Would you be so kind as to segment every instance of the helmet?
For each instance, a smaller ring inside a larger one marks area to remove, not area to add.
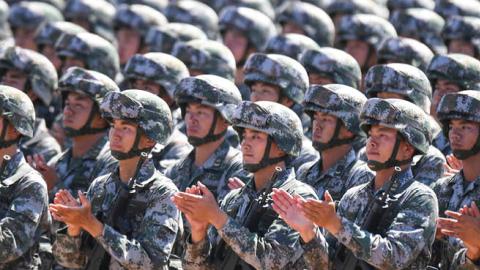
[[[266,47],[265,52],[270,54],[271,53],[280,54],[288,56],[294,59],[299,59],[302,52],[308,49],[314,50],[315,49],[321,49],[316,42],[310,38],[304,35],[292,33],[286,34],[281,34],[274,37],[269,40]]]
[[[167,24],[167,20],[163,14],[156,10],[148,6],[136,4],[130,5],[122,4],[124,5],[119,6],[116,12],[113,21],[114,27],[117,31],[118,28],[125,27],[133,29],[139,32],[143,36],[145,36],[150,26],[158,26]]]
[[[46,106],[51,104],[53,97],[53,93],[57,87],[58,79],[56,70],[52,63],[43,55],[31,50],[13,46],[7,49],[0,58],[0,68],[3,74],[9,69],[17,69],[28,75],[28,81],[32,90]]]
[[[35,38],[37,45],[49,45],[54,46],[56,42],[62,34],[74,35],[78,33],[87,32],[85,29],[73,23],[64,21],[60,21],[56,22],[49,22],[44,25],[36,35]]]
[[[115,0],[111,1],[113,2],[115,6],[119,6],[123,4],[131,5],[136,4],[145,5],[151,7],[160,12],[163,12],[166,8],[168,4],[169,0]]]
[[[387,2],[387,6],[389,10],[393,11],[394,10],[401,10],[411,8],[423,8],[433,10],[435,6],[435,1],[433,0],[388,0]]]
[[[434,81],[438,79],[443,79],[459,85],[461,89],[480,89],[480,61],[472,57],[461,54],[449,54],[447,55],[438,55],[433,58],[427,70],[427,76],[432,81],[432,85],[434,85]]]
[[[150,52],[159,52],[170,53],[177,42],[187,42],[194,39],[207,40],[207,37],[203,31],[195,26],[189,24],[181,23],[170,23],[162,26],[158,26],[150,27],[149,29],[144,37],[144,43],[148,48]]]
[[[452,16],[458,15],[463,16],[469,16],[480,17],[480,2],[473,0],[437,0],[435,6],[434,10],[443,17],[446,18]]]
[[[211,74],[220,76],[233,81],[235,77],[236,67],[235,59],[231,51],[226,46],[219,42],[208,40],[194,40],[184,43],[177,43],[174,47],[171,54],[183,61],[190,71],[199,71],[204,74]]]
[[[123,70],[124,77],[128,79],[141,79],[154,82],[164,88],[168,92],[169,96],[173,98],[176,87],[182,79],[189,76],[188,70],[184,63],[175,57],[164,53],[148,53],[143,55],[137,54],[130,58]]]
[[[480,52],[480,18],[476,17],[458,16],[453,16],[448,18],[442,32],[442,36],[447,44],[452,40],[460,40],[469,41],[474,47],[476,52],[474,53],[479,54]]]
[[[377,63],[384,64],[390,62],[395,62],[408,64],[416,67],[425,72],[434,55],[432,51],[424,44],[416,40],[408,38],[400,37],[393,37],[385,40],[379,47],[377,51]]]
[[[0,40],[4,40],[10,37],[11,37],[11,31],[9,23],[8,24],[9,7],[7,3],[3,1],[0,1]]]
[[[333,48],[325,47],[314,50],[306,50],[300,58],[300,63],[304,66],[308,73],[316,73],[332,79],[336,84],[343,84],[358,89],[362,78],[361,70],[357,61],[349,54],[343,51]]]
[[[305,91],[306,91],[309,85],[308,75],[304,67],[300,63],[293,59],[284,55],[272,54],[254,53],[248,58],[244,67],[244,82],[250,86],[255,82],[259,81],[277,86],[281,89],[282,94],[298,104],[300,104],[303,100]]]
[[[317,42],[319,46],[333,46],[335,32],[334,25],[330,17],[323,10],[312,4],[298,1],[295,1],[288,4],[286,8],[279,14],[277,20],[280,24],[284,24],[288,22],[293,22],[300,27],[304,31],[305,35],[311,38]]]
[[[14,5],[10,8],[8,17],[8,21],[12,29],[19,28],[37,29],[45,23],[48,22],[58,21],[62,21],[63,17],[61,13],[58,9],[51,5],[46,3],[40,2],[36,2],[24,1]]]
[[[393,93],[401,95],[424,110],[428,114],[430,113],[430,109],[432,96],[432,91],[430,82],[427,77],[422,71],[415,67],[407,64],[395,63],[390,64],[378,65],[371,67],[365,77],[365,90],[367,97],[376,97],[379,92],[384,92]]]
[[[332,17],[338,14],[346,15],[361,14],[369,14],[379,16],[383,18],[388,18],[389,12],[387,8],[381,5],[380,5],[373,1],[369,0],[338,0],[330,3],[326,9],[327,13]]]
[[[15,127],[18,132],[24,136],[33,137],[35,121],[35,110],[32,102],[28,96],[23,92],[15,88],[3,85],[0,85],[0,109],[2,117]],[[6,141],[5,136],[6,126],[4,121],[4,127],[1,133],[0,144],[0,148],[5,148],[18,142],[18,140]]]
[[[273,7],[271,2],[262,0],[213,0],[213,4],[209,6],[215,9],[217,13],[222,11],[225,8],[229,6],[245,7],[257,10],[261,12],[273,20],[275,17],[275,12],[274,7]]]

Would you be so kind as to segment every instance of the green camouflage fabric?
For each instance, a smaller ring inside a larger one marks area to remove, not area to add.
[[[278,146],[278,147],[288,155],[295,157],[299,156],[302,146],[303,130],[301,122],[296,113],[284,106],[275,102],[265,101],[252,102],[244,101],[234,112],[231,119],[233,127],[243,129],[241,128],[246,128],[260,131],[270,135],[273,140]]]
[[[11,6],[8,16],[8,21],[12,29],[19,28],[37,29],[47,22],[62,21],[63,17],[61,13],[58,9],[51,5],[46,3],[41,2],[29,1],[23,1]]]
[[[123,269],[168,269],[169,258],[177,233],[182,226],[180,214],[170,198],[178,191],[172,181],[156,170],[151,160],[147,160],[142,166],[133,184],[134,192],[124,212],[124,219],[131,227],[131,232],[125,232],[117,230],[105,223],[103,233],[95,239],[95,243],[99,243],[111,257],[108,269],[118,270]],[[117,167],[108,174],[94,180],[87,193],[87,198],[92,202],[92,211],[95,215],[105,217],[108,211],[112,209],[120,190],[125,184],[121,182]],[[92,247],[85,242],[84,237],[71,237],[64,231],[58,231],[56,240],[53,246],[53,252],[58,263],[63,266],[70,268],[81,268],[86,266]]]
[[[408,101],[397,99],[388,99],[370,98],[362,109],[360,126],[367,134],[371,125],[379,125],[394,129],[398,131],[408,143],[412,145],[417,151],[423,154],[427,153],[428,148],[430,144],[429,139],[429,133],[427,121],[429,121],[428,115],[419,107]]]
[[[115,80],[115,77],[119,71],[119,57],[116,48],[109,42],[105,39],[95,34],[87,33],[78,33],[75,35],[62,35],[55,45],[56,52],[61,57],[71,57],[81,59],[86,64],[86,68],[92,70],[100,72]]]
[[[67,20],[84,19],[88,21],[90,26],[87,30],[100,36],[114,43],[115,39],[113,28],[113,19],[115,15],[115,7],[110,3],[106,1],[86,0],[68,0],[63,11],[64,16]]]
[[[72,35],[83,32],[86,32],[86,30],[80,26],[76,24],[70,22],[62,21],[56,22],[48,22],[39,30],[35,36],[35,42],[39,45],[49,45],[54,46],[57,41],[63,34]]]
[[[166,8],[168,4],[169,0],[112,0],[112,1],[115,6],[119,6],[123,4],[131,5],[134,4],[138,4],[150,6],[160,12],[163,12]]]
[[[219,76],[234,81],[236,69],[236,64],[235,59],[230,49],[223,44],[219,42],[211,40],[192,40],[184,43],[178,42],[173,48],[171,54],[179,59],[187,66],[191,73],[194,71],[200,72],[203,74],[210,74]]]
[[[124,27],[132,29],[138,31],[142,36],[145,36],[149,28],[153,26],[157,26],[166,25],[168,22],[165,16],[161,13],[153,8],[145,5],[135,4],[129,5],[123,4],[117,8],[115,15],[113,19],[113,23],[115,30]]]
[[[466,90],[455,93],[446,94],[442,99],[437,107],[437,111],[438,119],[443,122],[443,125],[446,129],[448,126],[448,121],[454,119],[461,119],[474,122],[480,123],[480,92],[477,90]]]
[[[397,35],[395,28],[387,20],[375,15],[367,14],[358,14],[354,15],[347,15],[342,17],[338,23],[336,41],[341,48],[349,40],[357,40],[366,42],[374,48],[377,49],[380,44],[386,39],[390,37],[396,37]]]
[[[480,61],[472,57],[462,54],[450,54],[446,55],[438,55],[433,58],[428,68],[427,73],[428,78],[432,81],[432,86],[437,79],[443,79],[456,84],[462,89],[480,89]]]
[[[259,11],[250,8],[242,7],[237,7],[231,6],[222,10],[219,17],[219,28],[222,33],[226,31],[230,28],[234,28],[244,33],[250,44],[254,48],[258,51],[263,51],[269,39],[273,37],[276,33],[275,26],[270,18]]]
[[[185,107],[188,102],[196,102],[213,108],[218,111],[227,122],[231,123],[232,119],[232,112],[242,101],[240,92],[233,82],[231,81],[215,75],[200,75],[193,77],[188,77],[180,81],[175,91],[175,101],[182,109],[182,114],[185,114]]]
[[[121,119],[135,122],[149,138],[161,144],[165,143],[172,133],[173,129],[173,123],[171,111],[168,105],[159,97],[146,91],[133,89],[120,92],[110,92],[106,95],[101,104],[100,109],[103,118],[110,119]]]
[[[362,76],[360,67],[357,61],[349,54],[339,49],[325,47],[315,50],[308,50],[303,53],[299,61],[304,66],[308,73],[318,74],[330,78],[335,84],[343,84],[354,88],[359,89]]]
[[[432,88],[429,80],[425,74],[419,69],[411,65],[398,63],[394,63],[392,64],[377,65],[369,69],[364,80],[366,96],[370,98],[376,97],[378,93],[382,92],[399,94],[407,100],[413,103],[429,114],[430,110],[432,95]]]
[[[473,45],[475,49],[477,54],[480,53],[480,17],[460,16],[454,16],[448,18],[442,32],[442,36],[447,44],[453,40],[458,40],[469,41]]]
[[[291,33],[281,34],[271,38],[268,42],[264,53],[271,54],[279,54],[287,56],[294,59],[298,60],[303,52],[307,50],[311,50],[320,49],[319,45],[312,39],[306,36],[301,34]]]
[[[180,131],[176,127],[172,133],[172,134],[164,144],[156,144],[151,152],[152,156],[155,166],[160,172],[165,173],[168,169],[172,167],[186,157],[194,149],[188,142],[187,136]],[[172,177],[169,178],[173,179]]]
[[[432,10],[421,8],[410,8],[403,10],[398,10],[392,13],[389,20],[396,30],[399,36],[410,37],[418,40],[426,45],[436,54],[443,54],[447,53],[447,49],[441,36],[441,33],[445,23],[443,18]],[[422,28],[422,32],[418,30]]]
[[[181,1],[174,1],[170,2],[166,8],[164,13],[167,18],[169,22],[174,22],[191,24],[201,29],[207,35],[209,39],[216,40],[218,36],[219,28],[219,18],[214,10],[210,7],[205,4],[198,1],[190,0],[183,0]]]
[[[29,137],[33,137],[34,133],[35,119],[35,110],[33,104],[30,99],[26,94],[19,90],[15,88],[3,85],[0,85],[0,98],[1,102],[0,106],[1,116],[6,118],[15,128],[18,132],[24,136]]]
[[[229,6],[245,7],[260,11],[261,12],[266,15],[271,19],[275,19],[276,14],[274,8],[274,7],[270,1],[256,0],[210,0],[211,4],[209,4],[218,14],[225,8]],[[208,2],[207,0],[202,2]]]
[[[257,232],[251,232],[240,224],[247,215],[246,206],[261,194],[255,190],[254,182],[250,181],[242,188],[231,191],[222,202],[220,207],[229,217],[226,223],[221,230],[210,229],[207,239],[194,245],[188,238],[186,251],[183,257],[183,269],[221,269],[221,259],[215,257],[213,250],[218,247],[219,241],[223,239],[228,246],[240,257],[240,261],[249,265],[255,269],[303,269],[301,262],[302,251],[299,242],[299,233],[292,229],[275,213],[270,205],[264,215],[260,218]],[[296,194],[305,198],[317,198],[311,187],[295,179],[294,169],[285,169],[273,185],[274,188],[281,188],[292,194]]]
[[[354,134],[363,134],[363,132],[360,128],[360,114],[363,107],[367,100],[364,94],[358,90],[345,85],[337,84],[329,84],[325,85],[312,85],[305,94],[305,98],[303,103],[305,112],[309,113],[313,120],[312,114],[315,112],[323,112],[340,119],[345,127]]]
[[[42,233],[49,228],[51,220],[48,210],[48,197],[46,184],[41,175],[31,167],[29,166],[21,152],[17,152],[11,158],[5,170],[1,176],[0,197],[2,198],[0,202],[0,229],[4,235],[0,241],[0,269],[41,269],[41,263],[39,255],[39,241]]]
[[[387,2],[387,6],[389,10],[393,11],[394,10],[401,10],[411,8],[423,8],[433,10],[435,6],[435,1],[433,0],[388,0]]]
[[[391,205],[379,226],[377,234],[364,230],[359,226],[365,219],[368,205],[373,201],[375,195],[383,190],[374,191],[374,175],[370,176],[367,183],[355,187],[348,190],[340,201],[337,213],[341,220],[342,227],[336,236],[329,234],[324,235],[319,229],[315,238],[302,246],[304,250],[304,258],[310,267],[317,269],[333,269],[333,259],[336,249],[343,245],[353,253],[355,257],[378,269],[426,269],[432,253],[432,245],[435,236],[436,220],[438,216],[438,207],[435,194],[430,188],[414,180],[411,170],[406,168],[398,177],[398,188],[392,196],[399,200]]]
[[[0,1],[0,40],[5,40],[11,37],[12,35],[11,29],[9,24],[8,22],[9,8],[8,4],[4,1]]]
[[[303,100],[305,91],[306,91],[309,85],[308,75],[304,67],[296,60],[284,55],[272,54],[255,53],[249,56],[244,66],[244,82],[249,86],[257,81],[274,85],[279,87],[283,95],[298,104],[300,104]]]
[[[131,80],[140,79],[153,82],[159,85],[166,90],[170,97],[174,97],[175,88],[179,84],[181,80],[189,76],[189,72],[184,63],[175,57],[165,53],[148,53],[143,55],[137,54],[128,60],[123,70],[123,74],[126,79]]]
[[[424,44],[414,39],[407,38],[403,37],[393,37],[385,40],[380,45],[377,50],[377,63],[381,64],[392,63],[403,63],[411,65],[418,68],[425,73],[434,55],[430,48]]]
[[[480,17],[480,2],[473,0],[437,0],[434,10],[436,12],[445,18],[458,15],[461,16],[469,16]]]
[[[341,15],[365,14],[369,14],[379,16],[383,18],[388,18],[389,13],[388,9],[384,6],[379,4],[374,1],[370,0],[364,1],[366,0],[336,0],[338,1],[333,1],[326,7],[326,11],[330,16]]]
[[[277,21],[281,24],[292,22],[299,26],[304,32],[304,34],[314,40],[320,47],[329,46],[333,46],[335,31],[333,22],[326,12],[320,8],[312,4],[298,1],[293,1],[288,4],[277,17]]]
[[[41,54],[31,50],[14,46],[5,50],[3,54],[0,57],[0,69],[3,74],[9,69],[17,69],[27,76],[32,91],[37,95],[44,105],[48,106],[52,102],[53,94],[57,87],[58,81],[57,73],[55,68],[51,62],[46,57]]]
[[[171,53],[174,46],[177,42],[182,43],[197,39],[202,40],[207,40],[206,34],[199,28],[190,24],[182,23],[171,23],[161,26],[156,26],[150,27],[144,37],[143,42],[148,48],[149,52],[156,52]]]

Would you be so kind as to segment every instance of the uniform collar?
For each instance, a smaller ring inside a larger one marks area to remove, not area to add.
[[[224,140],[210,156],[199,169],[203,171],[223,171],[225,166],[226,166],[226,156],[230,149],[230,146],[226,140],[225,138]],[[195,149],[189,154],[189,158],[192,162],[193,163],[195,155]]]

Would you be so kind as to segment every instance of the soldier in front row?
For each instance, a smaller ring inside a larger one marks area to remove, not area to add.
[[[80,204],[69,192],[63,191],[58,192],[50,208],[53,218],[68,225],[59,231],[53,247],[54,254],[59,264],[68,268],[107,269],[169,269],[170,254],[181,224],[179,212],[169,198],[178,191],[173,182],[155,169],[153,162],[147,155],[156,143],[164,143],[171,134],[173,127],[170,110],[167,104],[157,96],[141,90],[127,90],[122,92],[111,92],[106,95],[100,107],[103,117],[111,120],[111,127],[109,135],[111,153],[118,161],[118,166],[110,173],[96,179],[91,185],[86,195],[79,193]]]

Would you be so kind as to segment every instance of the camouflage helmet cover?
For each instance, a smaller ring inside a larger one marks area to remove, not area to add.
[[[387,6],[389,10],[405,9],[412,8],[423,8],[433,10],[435,6],[435,4],[434,0],[388,0],[387,2]]]
[[[35,36],[35,40],[38,45],[50,45],[54,46],[57,40],[64,34],[74,35],[78,33],[87,32],[85,29],[78,25],[70,22],[62,21],[56,22],[49,22],[44,25]]]
[[[437,114],[440,121],[444,122],[444,128],[449,127],[445,122],[452,119],[461,119],[474,122],[480,123],[480,91],[476,90],[466,90],[458,92],[446,94],[441,100],[437,108]]]
[[[129,5],[123,4],[118,7],[113,20],[114,26],[117,29],[121,27],[127,27],[133,29],[137,31],[143,36],[148,32],[149,27],[154,26],[166,25],[168,23],[166,18],[163,14],[156,10],[150,7],[145,5],[135,4]]]
[[[436,12],[445,18],[456,15],[463,16],[469,16],[480,17],[480,3],[475,0],[437,0],[434,10]]]
[[[407,38],[401,37],[393,37],[385,40],[380,45],[377,51],[378,63],[396,62],[401,63],[409,64],[418,68],[425,72],[433,57],[434,57],[434,53],[424,44],[414,39]]]
[[[3,85],[0,85],[0,109],[2,117],[5,117],[15,128],[18,132],[25,136],[29,137],[33,137],[34,132],[35,118],[35,111],[33,103],[27,95],[21,91],[15,88]]]
[[[27,1],[23,1],[12,6],[9,11],[8,20],[9,23],[12,28],[20,28],[37,29],[38,27],[43,25],[43,23],[51,21],[62,21],[63,19],[62,13],[56,8],[49,4],[41,2]]]
[[[479,42],[480,36],[480,18],[476,17],[460,16],[453,16],[448,18],[442,32],[442,35],[446,42],[457,39],[471,42],[476,48],[478,52],[480,46]]]
[[[189,24],[181,23],[171,23],[161,26],[151,26],[144,37],[144,42],[146,46],[148,46],[150,52],[159,52],[170,53],[172,50],[176,42],[186,42],[197,39],[203,40],[207,40],[206,34],[199,28],[195,26]]]
[[[461,54],[450,54],[446,55],[438,55],[433,58],[428,68],[427,73],[428,78],[432,81],[439,79],[443,79],[455,83],[462,89],[479,89],[480,85],[480,61],[472,57]]]
[[[267,53],[280,54],[285,55],[298,60],[303,52],[308,49],[312,50],[320,48],[316,42],[310,38],[304,35],[293,33],[288,33],[286,34],[281,34],[271,38],[268,42],[265,51]]]
[[[375,1],[369,0],[338,0],[330,3],[326,9],[327,13],[331,16],[338,14],[346,15],[361,14],[370,14],[382,17],[383,18],[388,18],[389,10],[385,7],[376,3]]]

